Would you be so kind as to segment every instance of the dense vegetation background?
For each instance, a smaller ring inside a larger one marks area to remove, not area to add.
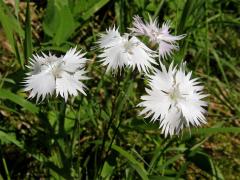
[[[159,0],[58,0],[22,2],[18,0],[0,0],[0,104],[0,179],[26,179],[30,178],[81,179],[167,179],[236,179],[240,179],[240,63],[239,59],[240,39],[240,0],[173,0],[169,1]],[[165,139],[158,128],[158,124],[149,122],[138,115],[139,109],[135,107],[140,101],[139,97],[144,93],[145,82],[142,75],[135,73],[129,78],[127,72],[123,73],[121,83],[117,77],[110,74],[105,74],[105,67],[100,66],[97,56],[97,50],[93,48],[100,32],[104,32],[106,28],[115,24],[123,34],[131,27],[132,17],[137,14],[147,20],[149,15],[159,20],[160,24],[166,20],[171,20],[173,26],[172,34],[188,34],[180,43],[180,51],[164,62],[169,65],[173,59],[178,64],[183,58],[188,64],[188,69],[193,71],[193,76],[199,76],[205,87],[205,91],[210,95],[208,99],[208,124],[201,128],[188,130],[180,135]],[[55,97],[36,105],[34,100],[27,100],[21,83],[27,70],[24,66],[33,53],[52,51],[60,56],[70,48],[76,46],[84,52],[90,60],[87,66],[88,74],[92,79],[84,82],[88,86],[87,97],[81,95],[68,101],[67,105]],[[65,121],[63,132],[59,129],[58,122]],[[108,127],[110,120],[113,124]]]

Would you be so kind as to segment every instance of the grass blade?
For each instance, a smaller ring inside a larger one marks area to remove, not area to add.
[[[7,133],[3,131],[0,130],[0,139],[2,139],[3,140],[14,144],[21,149],[24,149],[24,145],[19,141],[16,139],[16,135],[14,134]]]
[[[147,172],[144,167],[143,167],[141,163],[140,163],[129,153],[122,148],[114,144],[112,144],[112,149],[113,149],[119,153],[127,159],[129,160],[131,166],[136,170],[143,180],[148,180]]]
[[[227,77],[225,73],[225,70],[224,70],[222,62],[219,56],[215,50],[216,49],[212,48],[210,49],[212,54],[213,54],[214,57],[217,62],[219,68],[222,74],[224,80],[227,85],[229,85],[229,82]]]
[[[26,100],[22,97],[15,94],[9,91],[4,89],[0,89],[0,99],[7,99],[19,105],[33,113],[37,113],[39,111],[38,107],[37,107],[33,104]]]
[[[187,17],[188,18],[190,13],[191,13],[193,5],[194,2],[191,0],[187,0],[184,6],[181,16],[177,29],[177,33],[180,34],[182,34],[184,31],[185,25],[187,21]]]
[[[4,168],[7,178],[7,180],[11,180],[8,169],[7,164],[5,158],[2,159],[4,167]]]
[[[31,58],[32,52],[32,42],[31,27],[31,20],[30,13],[29,0],[27,0],[26,16],[25,27],[25,33],[24,48],[24,52],[25,60],[27,60],[30,56]]]
[[[108,0],[100,0],[95,3],[94,4],[90,9],[87,10],[89,11],[84,12],[84,14],[82,16],[83,20],[87,20],[88,19],[92,16],[93,16],[95,12],[96,12],[100,9],[106,4],[110,1]]]
[[[15,54],[16,58],[22,69],[24,69],[24,63],[23,54],[20,52],[19,47],[17,41],[14,41],[14,46]],[[15,36],[14,38],[15,40],[17,36]]]

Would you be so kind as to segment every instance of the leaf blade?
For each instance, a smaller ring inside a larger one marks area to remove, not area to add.
[[[22,97],[15,94],[10,91],[4,89],[0,89],[0,99],[7,99],[19,105],[33,113],[38,113],[39,109],[33,104],[26,100]]]

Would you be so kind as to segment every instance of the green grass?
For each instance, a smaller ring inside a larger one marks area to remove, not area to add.
[[[0,179],[54,178],[59,179],[167,179],[237,179],[240,174],[240,158],[238,154],[240,150],[240,63],[239,59],[240,39],[240,3],[236,0],[174,0],[170,1],[158,0],[149,1],[145,0],[50,0],[46,2],[32,3],[16,2],[15,7],[0,0],[0,62]],[[140,109],[135,107],[140,101],[140,96],[145,93],[145,83],[142,76],[136,73],[123,72],[121,82],[118,77],[105,73],[105,67],[101,66],[96,57],[98,51],[93,49],[100,33],[110,26],[116,25],[122,33],[127,31],[135,14],[147,19],[149,15],[158,18],[159,22],[166,20],[172,20],[172,33],[188,35],[179,43],[180,49],[173,58],[166,60],[164,64],[170,64],[172,59],[176,63],[186,60],[189,71],[193,70],[193,76],[199,76],[208,94],[208,124],[202,128],[192,129],[190,135],[188,129],[178,136],[166,139],[161,135],[157,123],[152,123],[138,115]],[[86,97],[81,94],[65,103],[55,97],[38,104],[33,100],[28,100],[21,83],[23,81],[26,70],[24,66],[33,53],[52,51],[59,55],[76,46],[84,51],[90,60],[87,65],[88,75],[92,79],[84,82],[88,88]]]

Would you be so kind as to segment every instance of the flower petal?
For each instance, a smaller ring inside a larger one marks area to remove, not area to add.
[[[86,79],[86,77],[81,75],[83,75],[83,72],[79,71],[72,75],[66,72],[62,72],[61,77],[57,78],[56,81],[56,95],[60,95],[61,96],[67,101],[69,95],[72,96],[77,96],[79,91],[85,95],[87,94],[84,91],[85,85],[81,82],[78,80],[85,79]]]
[[[52,73],[50,72],[44,71],[44,72],[27,77],[24,83],[25,83],[25,91],[30,91],[30,95],[29,98],[35,98],[33,97],[37,96],[37,103],[41,97],[43,101],[47,95],[52,95],[55,89],[55,79]]]

